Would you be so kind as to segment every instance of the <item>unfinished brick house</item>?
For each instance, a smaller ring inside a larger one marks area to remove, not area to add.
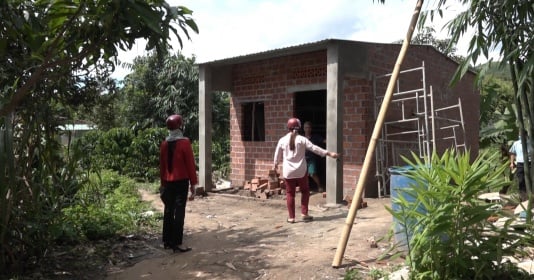
[[[213,188],[211,173],[211,139],[218,136],[211,134],[211,96],[221,91],[230,92],[231,181],[232,186],[238,187],[254,177],[266,177],[273,164],[273,155],[278,139],[286,133],[287,118],[298,117],[302,122],[311,121],[314,125],[314,131],[327,139],[326,149],[343,154],[341,160],[326,158],[319,172],[325,182],[328,204],[340,204],[345,196],[353,194],[361,169],[383,96],[400,50],[401,45],[329,39],[322,41],[199,64],[200,116],[200,184],[208,190]],[[393,97],[373,160],[373,169],[365,188],[365,197],[375,197],[387,194],[387,171],[390,166],[402,165],[399,155],[413,151],[423,157],[435,151],[440,152],[449,147],[469,151],[474,155],[478,153],[479,109],[479,95],[474,83],[475,73],[469,72],[452,88],[448,86],[458,64],[430,46],[410,46],[403,62]]]

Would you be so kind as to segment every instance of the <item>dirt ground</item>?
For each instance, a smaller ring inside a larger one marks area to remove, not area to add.
[[[250,198],[237,195],[211,193],[205,197],[198,197],[187,205],[184,243],[194,249],[190,252],[178,253],[163,249],[160,240],[153,240],[150,254],[132,266],[126,267],[118,265],[107,267],[107,280],[129,279],[303,279],[343,279],[348,269],[357,268],[363,275],[374,269],[386,271],[402,262],[402,259],[392,260],[377,260],[390,245],[388,241],[379,239],[387,235],[391,228],[392,218],[383,206],[390,205],[390,198],[374,199],[364,199],[368,207],[359,210],[352,228],[341,266],[333,269],[332,264],[349,209],[346,205],[335,208],[325,208],[325,198],[319,193],[312,194],[310,201],[310,215],[314,216],[314,221],[306,223],[298,219],[295,224],[286,223],[287,212],[284,198],[276,198],[264,200]],[[157,195],[144,193],[144,198],[152,201],[158,211],[162,211],[162,205]],[[296,195],[297,214],[300,204],[300,195]],[[378,240],[376,249],[371,246],[373,239]]]

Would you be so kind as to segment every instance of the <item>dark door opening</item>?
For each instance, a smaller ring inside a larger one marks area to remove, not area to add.
[[[300,119],[303,126],[306,121],[312,122],[312,133],[317,134],[326,140],[326,90],[316,90],[312,91],[296,92],[294,96],[295,100],[295,116]],[[317,161],[317,175],[318,175],[322,185],[324,186],[325,182],[326,167],[324,158],[319,157]],[[319,188],[311,178],[309,181],[311,190],[316,190]],[[325,149],[326,147],[325,142],[318,145]],[[303,135],[305,131],[301,130],[301,134]]]

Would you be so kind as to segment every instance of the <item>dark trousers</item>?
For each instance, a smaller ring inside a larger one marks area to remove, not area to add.
[[[164,187],[160,190],[160,197],[164,204],[163,231],[163,241],[164,245],[172,248],[182,244],[185,214],[189,183],[189,180],[180,180],[182,181],[166,182]]]
[[[516,174],[518,182],[518,188],[520,193],[525,193],[526,195],[526,185],[524,173],[524,163],[517,163],[516,166]]]

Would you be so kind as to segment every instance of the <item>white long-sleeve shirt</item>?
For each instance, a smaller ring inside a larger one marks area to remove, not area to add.
[[[320,147],[315,145],[305,137],[300,135],[296,135],[295,140],[295,150],[290,150],[290,144],[291,132],[284,136],[279,140],[274,153],[274,164],[277,165],[281,160],[283,163],[282,167],[283,171],[283,178],[289,179],[300,178],[304,177],[306,175],[307,165],[305,158],[305,154],[306,150],[309,150],[320,156],[325,157],[328,152]]]

